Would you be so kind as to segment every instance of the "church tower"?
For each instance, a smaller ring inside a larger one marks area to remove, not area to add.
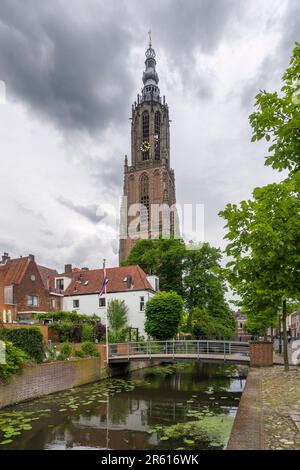
[[[169,236],[174,234],[174,226],[177,226],[176,211],[168,209],[176,204],[174,171],[170,167],[170,130],[169,109],[165,97],[161,98],[158,85],[159,79],[156,70],[155,52],[151,43],[151,33],[149,33],[149,46],[146,52],[145,69],[143,76],[143,86],[141,95],[137,94],[137,99],[132,106],[131,129],[131,165],[128,164],[127,156],[125,156],[124,172],[124,193],[121,212],[119,259],[120,263],[127,258],[133,246],[138,239],[156,238],[164,233],[169,224]],[[136,209],[140,206],[140,210]]]

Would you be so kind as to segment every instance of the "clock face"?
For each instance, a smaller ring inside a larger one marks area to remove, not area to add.
[[[141,151],[144,152],[148,152],[150,149],[150,143],[148,141],[144,141],[141,146]]]

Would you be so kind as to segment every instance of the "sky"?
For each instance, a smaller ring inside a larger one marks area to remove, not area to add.
[[[283,175],[263,165],[267,150],[265,143],[251,143],[251,129],[247,118],[254,108],[255,96],[260,89],[279,90],[283,73],[288,65],[295,41],[300,39],[300,2],[296,0],[156,0],[149,1],[139,0],[53,0],[49,2],[37,0],[0,0],[0,151],[0,253],[6,251],[13,257],[35,254],[38,263],[61,270],[66,263],[93,268],[100,266],[105,256],[108,266],[118,266],[118,245],[115,218],[108,205],[118,206],[122,191],[124,154],[130,155],[130,124],[131,106],[141,88],[149,28],[152,32],[152,43],[156,53],[159,86],[169,105],[171,124],[171,166],[175,169],[177,204],[204,204],[204,241],[224,250],[224,221],[217,215],[229,202],[236,203],[250,197],[254,188],[282,179]]]

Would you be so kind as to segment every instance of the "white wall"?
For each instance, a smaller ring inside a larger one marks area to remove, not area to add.
[[[140,329],[138,334],[145,335],[144,327],[145,319],[145,311],[140,311],[140,297],[144,296],[145,303],[155,294],[148,291],[133,291],[131,292],[109,293],[101,297],[106,297],[106,307],[100,307],[99,306],[99,297],[97,294],[83,295],[76,295],[69,297],[64,297],[63,302],[63,310],[70,311],[74,310],[81,314],[86,314],[90,315],[95,314],[99,316],[103,324],[105,324],[106,316],[106,308],[108,306],[108,302],[113,299],[124,300],[128,308],[128,326]],[[79,300],[79,308],[73,308],[73,300]]]

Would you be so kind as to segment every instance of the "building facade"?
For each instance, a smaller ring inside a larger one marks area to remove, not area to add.
[[[32,313],[43,312],[47,312],[55,310],[60,310],[62,305],[62,295],[51,291],[50,284],[51,277],[57,274],[55,270],[37,265],[34,256],[32,255],[15,259],[11,259],[7,253],[3,254],[0,264],[0,320],[4,322],[9,322],[20,320],[31,319]]]
[[[155,238],[163,233],[171,236],[178,232],[178,223],[176,210],[175,179],[174,172],[170,166],[170,128],[169,109],[165,97],[161,98],[158,85],[159,79],[156,70],[155,52],[150,42],[146,52],[145,71],[143,75],[143,87],[141,95],[137,94],[137,99],[132,106],[131,127],[131,164],[129,165],[125,155],[123,199],[121,211],[119,258],[120,263],[127,258],[133,246],[138,239]]]
[[[63,310],[68,311],[75,311],[80,314],[96,314],[101,318],[101,322],[105,325],[106,321],[107,309],[110,301],[114,299],[124,301],[128,309],[127,322],[129,327],[137,329],[140,335],[145,335],[144,325],[145,323],[145,310],[146,304],[159,288],[158,279],[156,276],[147,276],[145,272],[138,266],[131,266],[111,268],[106,268],[106,275],[108,280],[106,293],[99,297],[100,292],[103,279],[103,269],[98,269],[90,270],[86,268],[80,269],[73,269],[71,265],[65,265],[65,273],[54,276],[52,280],[52,288],[63,294]]]

